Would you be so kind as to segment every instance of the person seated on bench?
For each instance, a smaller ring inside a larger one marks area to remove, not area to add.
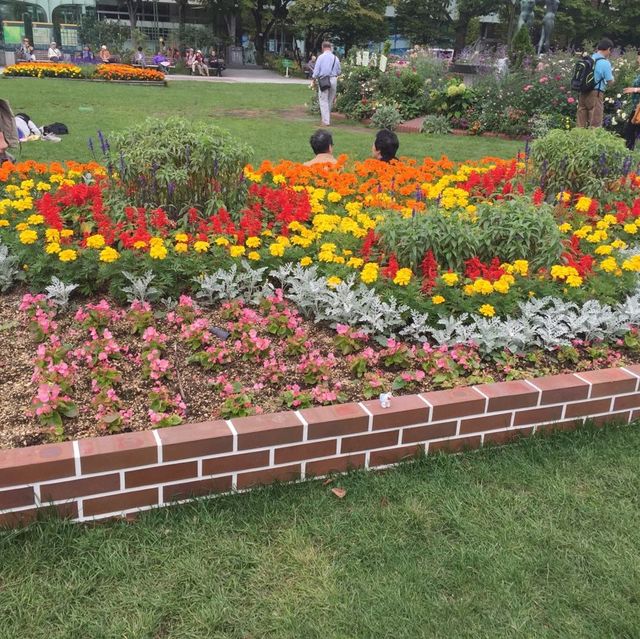
[[[146,67],[146,58],[142,47],[140,45],[134,55],[134,65],[144,68]]]
[[[16,61],[35,61],[36,59],[33,46],[31,46],[29,39],[25,37],[19,46],[16,51]]]
[[[62,61],[63,57],[61,51],[57,47],[56,41],[52,41],[48,50],[48,57],[49,61],[54,62],[58,62]]]
[[[102,45],[100,51],[99,58],[101,63],[117,63],[118,61],[116,56],[111,55],[106,45]]]
[[[209,76],[209,70],[204,60],[204,57],[201,50],[197,50],[195,54],[193,63],[192,64],[192,73],[194,76],[197,68],[199,75],[204,75]]]
[[[225,67],[223,58],[219,58],[217,54],[215,49],[212,48],[209,59],[209,66],[214,69],[217,76],[220,77],[222,76],[222,72]]]
[[[315,155],[313,159],[304,163],[304,166],[311,166],[322,163],[336,164],[337,160],[333,155],[333,141],[331,133],[324,129],[319,129],[314,132],[310,138],[310,144]]]
[[[90,46],[84,45],[82,52],[81,61],[84,63],[95,63],[95,56]]]
[[[316,56],[312,54],[310,58],[303,67],[304,75],[305,73],[305,78],[310,79],[313,73],[316,61]]]
[[[159,71],[166,74],[169,71],[170,63],[166,56],[160,51],[158,51],[152,60],[155,66],[156,65]]]

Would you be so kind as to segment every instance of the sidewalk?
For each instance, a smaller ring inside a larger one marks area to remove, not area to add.
[[[223,77],[211,76],[167,75],[166,80],[170,82],[179,81],[214,82],[239,83],[258,83],[281,84],[289,84],[308,85],[310,81],[299,78],[286,78],[275,72],[270,70],[260,69],[236,68],[227,68],[223,73]]]

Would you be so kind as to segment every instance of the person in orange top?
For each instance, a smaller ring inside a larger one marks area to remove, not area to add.
[[[325,163],[336,164],[337,160],[333,155],[333,141],[331,133],[323,129],[319,129],[314,132],[310,138],[310,144],[315,155],[313,159],[304,163],[305,166],[312,166],[316,164]]]
[[[108,63],[113,61],[110,53],[106,45],[102,45],[100,50],[99,57],[101,62],[104,63]]]

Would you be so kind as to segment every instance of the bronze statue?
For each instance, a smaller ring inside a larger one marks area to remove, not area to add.
[[[555,25],[555,19],[558,9],[560,0],[545,0],[545,14],[543,19],[542,30],[537,50],[538,54],[546,52],[550,49],[551,38]],[[533,19],[536,0],[520,0],[520,11],[516,33],[523,25],[530,29],[533,23]]]

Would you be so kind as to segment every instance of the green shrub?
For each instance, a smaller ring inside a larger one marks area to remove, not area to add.
[[[395,130],[402,121],[402,117],[397,107],[391,104],[383,104],[378,106],[372,116],[371,126],[375,128],[383,129]]]
[[[533,59],[535,55],[535,51],[527,25],[522,25],[516,34],[512,42],[509,52],[509,63],[511,69],[518,69],[525,65],[527,61]]]
[[[381,246],[387,254],[395,253],[400,263],[411,267],[415,272],[419,272],[420,264],[426,252],[431,249],[438,263],[445,268],[460,270],[464,267],[464,260],[478,254],[481,239],[474,224],[469,221],[469,214],[462,212],[446,212],[439,209],[431,209],[425,213],[406,218],[398,213],[388,214],[378,229]]]
[[[532,144],[531,155],[536,173],[542,187],[548,195],[554,196],[561,191],[581,193],[590,197],[601,198],[613,183],[630,170],[632,154],[626,149],[624,141],[619,137],[600,128],[575,128],[570,130],[553,130]]]
[[[558,261],[563,250],[560,233],[550,205],[536,206],[529,197],[517,197],[512,199],[497,201],[492,205],[486,204],[478,205],[477,231],[480,238],[478,257],[484,261],[488,261],[497,256],[502,261],[512,262],[518,259],[527,259],[533,271],[542,267],[549,268]]]
[[[446,134],[450,132],[451,128],[449,120],[445,115],[427,115],[424,119],[421,131],[426,134]]]
[[[447,116],[449,118],[461,118],[476,101],[476,96],[474,91],[470,89],[462,82],[457,79],[452,79],[443,89],[431,91],[429,95],[429,111]]]
[[[223,205],[230,210],[237,210],[243,203],[247,193],[242,180],[243,168],[251,156],[251,148],[236,140],[225,131],[205,122],[195,122],[176,117],[165,120],[148,119],[139,124],[112,135],[109,139],[111,147],[109,162],[112,168],[120,174],[121,181],[129,196],[138,205],[161,205],[179,213],[188,207],[195,206],[212,211]]]
[[[456,211],[450,212],[435,208],[429,209],[426,213],[407,218],[398,213],[389,214],[378,228],[381,246],[387,255],[395,252],[400,264],[410,266],[416,273],[426,252],[430,249],[441,267],[462,271],[466,260],[476,256],[486,262],[498,257],[501,261],[528,260],[532,269],[548,267],[557,262],[562,252],[561,236],[550,205],[539,207],[532,204],[530,198],[518,197],[513,199],[478,206],[477,221],[472,221],[467,211]]]
[[[343,74],[339,77],[336,109],[342,113],[357,120],[371,117],[374,110],[374,98],[379,100],[378,79],[381,73],[377,68],[350,66],[345,65]]]

